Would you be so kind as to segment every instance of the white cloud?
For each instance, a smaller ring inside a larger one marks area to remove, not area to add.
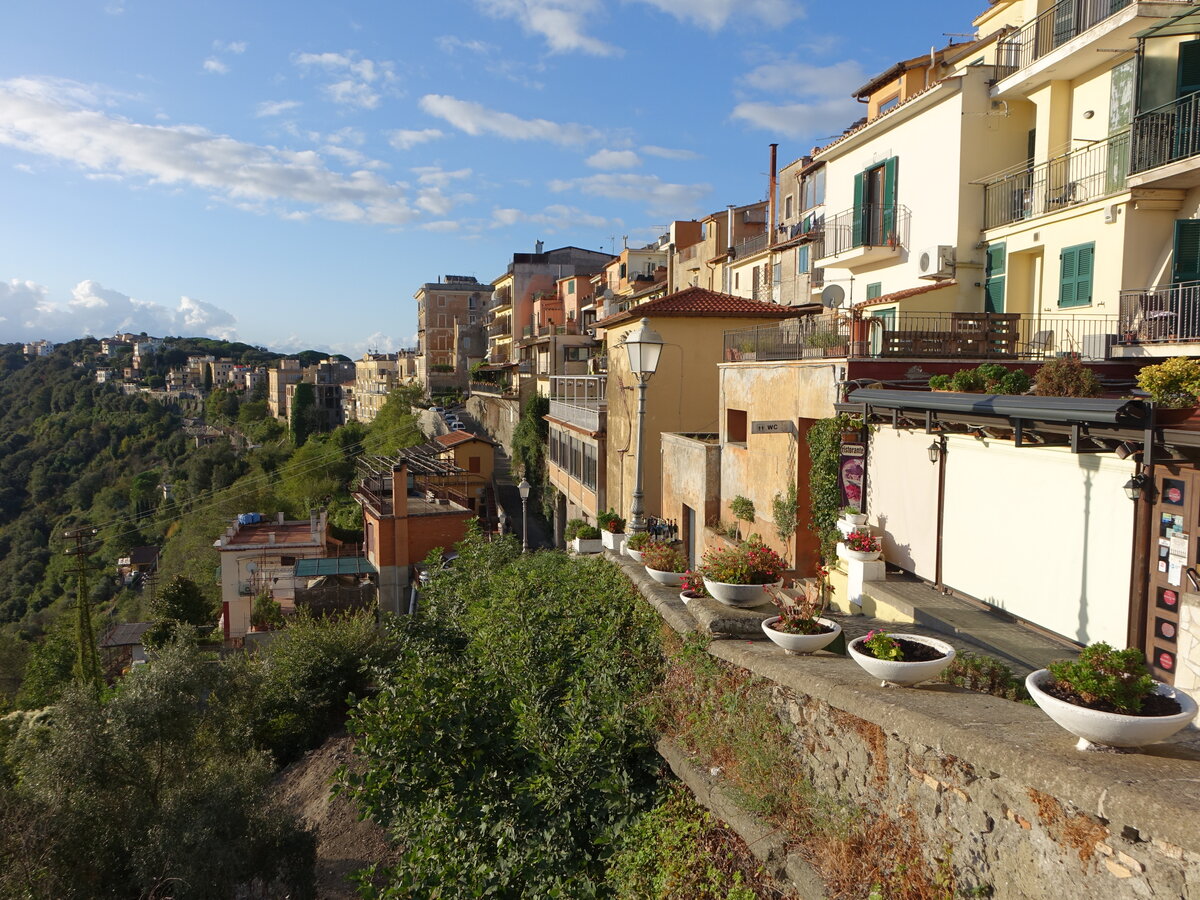
[[[422,167],[414,167],[411,171],[418,175],[419,184],[443,188],[455,181],[468,178],[473,174],[473,170],[469,168],[454,170],[444,170],[437,166],[426,166]]]
[[[225,74],[229,72],[229,67],[218,59],[214,57],[209,57],[203,63],[203,69],[209,73],[218,74]]]
[[[248,47],[247,41],[238,41],[226,42],[219,40],[214,40],[212,45],[214,50],[218,52],[225,52],[239,55],[244,53]]]
[[[389,133],[389,142],[395,149],[406,150],[423,143],[444,137],[444,133],[438,129],[428,128],[420,130],[395,130]]]
[[[538,35],[545,39],[552,53],[582,52],[599,56],[619,55],[619,48],[583,33],[588,19],[604,9],[600,0],[476,0],[484,11],[494,17],[512,19],[518,22],[526,32]]]
[[[789,59],[765,64],[757,67],[741,78],[743,86],[785,98],[784,102],[753,101],[747,100],[736,105],[730,116],[761,129],[797,138],[819,139],[825,136],[839,133],[851,122],[858,118],[862,108],[849,94],[868,78],[858,62],[846,60],[827,66],[816,66],[799,60]]]
[[[608,218],[590,213],[576,207],[558,204],[554,204],[545,207],[541,212],[528,212],[514,208],[494,208],[492,218],[492,227],[496,228],[522,224],[538,224],[551,232],[567,230],[582,227],[600,228],[619,227],[624,226],[620,218]]]
[[[448,195],[440,187],[426,187],[419,190],[416,198],[415,205],[434,216],[444,219],[457,206],[474,201],[476,197],[467,193]]]
[[[392,61],[378,61],[360,57],[355,50],[342,53],[331,52],[317,53],[298,53],[292,58],[295,64],[305,70],[322,70],[337,79],[325,85],[323,89],[327,97],[335,103],[367,109],[374,109],[378,107],[382,98],[382,91],[397,81]]]
[[[565,145],[578,145],[600,138],[600,133],[590,126],[573,123],[558,123],[543,119],[523,119],[513,114],[489,109],[475,102],[461,100],[451,96],[430,94],[422,97],[419,104],[422,110],[473,136],[492,134],[511,140],[540,140]]]
[[[393,225],[406,223],[418,215],[407,200],[403,184],[389,182],[363,169],[343,175],[330,170],[315,151],[292,151],[244,142],[191,125],[169,126],[143,124],[83,106],[72,99],[86,93],[72,90],[58,97],[52,85],[27,79],[0,82],[0,144],[76,165],[88,173],[116,175],[157,185],[197,188],[228,203],[256,205],[256,210],[286,216],[300,207],[330,220]]]
[[[57,341],[65,341],[86,335],[105,336],[121,331],[146,332],[156,335],[208,336],[229,339],[236,338],[236,319],[231,313],[205,301],[183,296],[174,309],[157,303],[139,300],[121,292],[107,288],[92,279],[77,283],[66,304],[51,302],[47,288],[34,282],[14,280],[0,283],[0,331],[9,339],[23,340],[45,338]]]
[[[739,20],[754,19],[766,25],[776,27],[784,26],[804,15],[803,7],[791,0],[639,0],[668,14],[680,21],[715,32],[725,27],[731,18]]]
[[[661,158],[680,161],[700,159],[701,155],[693,151],[684,149],[673,149],[651,145],[647,145],[640,148],[644,154]]]
[[[479,40],[465,40],[453,35],[446,35],[438,38],[437,42],[441,50],[446,53],[453,53],[460,50],[483,54],[490,53],[494,48],[492,44]]]
[[[432,232],[451,232],[459,230],[461,226],[459,222],[452,220],[438,220],[425,223],[420,227],[424,230]]]
[[[598,151],[586,159],[584,163],[593,168],[607,170],[628,169],[637,167],[641,165],[641,160],[635,152],[630,150],[623,150],[619,151],[603,149]]]
[[[258,104],[255,114],[258,117],[270,117],[277,116],[298,108],[302,105],[300,101],[290,100],[283,100],[281,101],[265,101]]]
[[[650,215],[682,217],[698,213],[700,200],[712,191],[712,186],[706,183],[690,184],[680,184],[664,182],[657,176],[628,173],[618,174],[599,174],[571,180],[553,180],[548,185],[552,191],[559,192],[575,190],[585,194],[645,205],[646,210]]]

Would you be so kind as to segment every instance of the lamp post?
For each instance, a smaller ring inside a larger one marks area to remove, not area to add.
[[[643,461],[646,384],[657,368],[663,344],[662,336],[650,329],[647,318],[641,318],[638,328],[627,335],[624,343],[628,356],[631,374],[638,382],[637,441],[634,490],[632,495],[630,533],[646,532],[647,528],[644,512],[643,477]]]
[[[528,547],[527,511],[528,501],[531,490],[531,484],[523,477],[518,486],[518,489],[522,504],[522,551],[527,553]]]

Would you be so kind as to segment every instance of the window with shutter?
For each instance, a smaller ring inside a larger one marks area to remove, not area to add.
[[[803,274],[808,272],[810,267],[810,246],[806,244],[797,248],[797,274]]]
[[[986,250],[985,295],[985,311],[989,313],[1003,313],[1005,297],[1006,247],[1005,243],[991,244]]]
[[[1177,284],[1200,281],[1200,220],[1196,219],[1176,220],[1175,227],[1172,281]]]
[[[1092,302],[1092,294],[1094,267],[1094,242],[1062,249],[1060,256],[1060,284],[1059,307],[1070,307],[1087,305]]]
[[[1194,40],[1180,44],[1178,54],[1177,87],[1177,96],[1182,97],[1200,90],[1200,40]]]
[[[852,217],[852,246],[856,248],[863,245],[865,189],[866,172],[862,172],[855,175],[854,188],[854,203]]]
[[[882,287],[880,282],[868,284],[866,290],[866,299],[871,300],[879,298],[882,293]]]

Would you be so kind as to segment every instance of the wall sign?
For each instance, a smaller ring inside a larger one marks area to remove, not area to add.
[[[763,421],[752,421],[751,426],[751,434],[777,434],[792,433],[795,429],[793,423],[789,420],[765,420]]]
[[[866,471],[866,443],[842,441],[840,448],[839,479],[843,507],[849,507],[860,512],[864,507]]]

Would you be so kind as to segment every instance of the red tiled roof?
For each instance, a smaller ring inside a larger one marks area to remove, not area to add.
[[[855,308],[873,307],[890,303],[898,302],[911,297],[920,295],[959,284],[955,278],[893,292],[859,304],[855,304]]]
[[[612,327],[638,318],[673,317],[772,318],[782,319],[796,316],[796,311],[792,308],[712,291],[698,287],[691,287],[644,303],[623,312],[618,313],[596,323],[599,327]]]
[[[437,435],[432,439],[444,447],[448,449],[471,440],[476,440],[491,444],[492,442],[485,438],[475,434],[465,431],[455,431],[447,434]]]

